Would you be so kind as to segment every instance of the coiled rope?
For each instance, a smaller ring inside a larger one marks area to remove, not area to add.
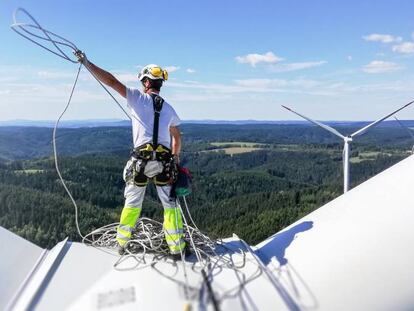
[[[42,27],[31,14],[21,7],[15,10],[13,17],[13,23],[11,26],[12,30],[21,36],[35,44],[59,57],[64,59],[72,63],[78,63],[78,59],[72,59],[68,54],[64,52],[63,48],[69,48],[73,57],[74,52],[79,51],[78,47],[70,41]],[[127,117],[131,120],[131,117],[119,102],[107,88],[86,65],[85,67],[95,79],[114,101]],[[29,23],[18,22],[18,18],[19,14],[22,14],[29,18],[33,24]],[[40,31],[40,35],[33,32],[32,29],[36,29]],[[45,43],[49,43],[53,46],[49,47]],[[54,46],[55,50],[52,49]],[[36,41],[37,39],[41,41]]]

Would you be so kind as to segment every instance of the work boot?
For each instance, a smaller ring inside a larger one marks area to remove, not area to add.
[[[126,248],[120,245],[118,245],[117,251],[118,249],[118,254],[122,256],[123,255],[124,255],[126,251],[125,249]]]
[[[184,260],[187,256],[191,255],[191,253],[189,247],[187,242],[184,249],[182,252],[182,256],[181,258],[181,253],[171,254],[170,255],[171,259],[174,261],[178,261],[182,259],[183,256],[183,258]]]
[[[182,253],[179,253],[175,254],[170,254],[170,258],[174,261],[180,261],[182,259],[181,254]]]

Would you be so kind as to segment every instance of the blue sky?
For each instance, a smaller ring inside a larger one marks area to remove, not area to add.
[[[26,8],[45,28],[70,40],[86,53],[90,60],[113,73],[128,86],[139,87],[135,74],[144,64],[156,63],[169,69],[170,78],[165,84],[162,94],[175,108],[182,119],[199,119],[238,120],[242,119],[273,120],[298,119],[281,108],[281,103],[311,117],[322,120],[373,120],[414,99],[414,25],[412,17],[414,1],[215,1],[134,1],[130,0],[106,1],[11,1],[1,1],[0,11],[0,120],[24,119],[39,120],[55,120],[65,105],[78,67],[39,48],[11,31],[12,13],[18,7]],[[66,119],[124,118],[122,112],[87,73],[83,71]],[[414,119],[414,106],[397,115],[403,119]]]

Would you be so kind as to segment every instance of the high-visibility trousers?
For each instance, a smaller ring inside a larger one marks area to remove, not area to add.
[[[175,254],[179,253],[185,249],[185,242],[183,238],[183,223],[180,210],[175,199],[170,197],[171,185],[167,185],[165,186],[156,186],[157,192],[164,209],[164,223],[163,223],[165,238],[171,254]],[[146,187],[140,187],[131,184],[127,184],[124,192],[125,200],[125,204],[120,217],[120,224],[117,229],[117,240],[120,246],[124,246],[131,238],[132,230],[134,229],[140,215],[145,194]]]

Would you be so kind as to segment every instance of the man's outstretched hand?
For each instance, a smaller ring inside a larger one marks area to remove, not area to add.
[[[86,66],[88,64],[88,60],[85,53],[80,50],[78,50],[74,52],[74,55],[77,57],[78,61],[79,62]]]

